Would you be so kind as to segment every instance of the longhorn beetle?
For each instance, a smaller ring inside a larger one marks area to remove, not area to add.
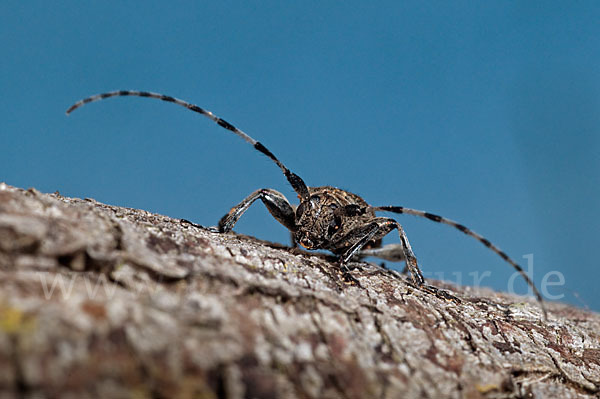
[[[472,237],[497,254],[516,269],[532,289],[542,309],[545,319],[547,314],[541,295],[529,277],[519,265],[490,241],[463,225],[449,219],[424,211],[398,206],[371,206],[358,195],[331,186],[309,187],[299,176],[292,172],[265,146],[228,122],[201,107],[173,97],[153,92],[121,90],[95,95],[78,101],[66,111],[67,115],[84,104],[112,97],[125,96],[147,97],[177,104],[207,117],[220,126],[234,133],[249,143],[257,150],[267,156],[279,167],[298,196],[300,202],[297,207],[291,205],[284,195],[272,189],[259,189],[252,193],[220,219],[217,230],[222,233],[230,232],[238,220],[254,201],[260,199],[274,218],[291,232],[293,241],[308,249],[326,249],[339,256],[339,264],[346,277],[354,280],[349,274],[347,263],[355,256],[373,256],[391,260],[405,260],[415,285],[431,292],[438,293],[437,288],[426,285],[407,237],[401,225],[394,218],[378,217],[375,212],[381,211],[413,215],[451,226]],[[395,229],[399,232],[400,244],[381,245],[381,239]]]

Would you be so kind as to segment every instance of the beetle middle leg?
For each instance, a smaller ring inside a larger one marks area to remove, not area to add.
[[[382,246],[373,247],[366,249],[362,249],[354,256],[360,259],[367,257],[375,257],[384,260],[392,262],[398,262],[405,261],[404,249],[401,243],[393,243]]]
[[[292,207],[284,195],[273,189],[259,189],[252,193],[237,205],[232,208],[229,212],[220,219],[218,226],[218,231],[222,233],[231,231],[241,216],[250,206],[255,200],[260,199],[274,218],[291,231],[295,230],[295,215]]]

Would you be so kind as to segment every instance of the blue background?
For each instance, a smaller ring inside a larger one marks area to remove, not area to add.
[[[534,254],[534,279],[539,286],[545,274],[556,269],[565,276],[565,286],[547,288],[552,295],[565,294],[563,301],[600,310],[598,254],[600,203],[600,2],[421,2],[346,2],[338,7],[328,2],[129,2],[29,1],[0,2],[1,87],[0,126],[0,182],[78,197],[91,197],[105,203],[140,208],[213,226],[228,209],[256,188],[272,187],[295,199],[278,168],[240,139],[198,115],[170,104],[144,99],[112,99],[86,106],[67,118],[64,110],[81,97],[116,89],[136,89],[163,92],[206,107],[262,142],[310,185],[333,185],[356,192],[372,204],[412,206],[452,218],[478,231],[523,264],[523,255]],[[482,283],[506,291],[512,269],[484,246],[448,227],[409,216],[400,216],[426,275],[473,284],[472,272],[492,272]],[[238,224],[236,231],[288,244],[288,232],[270,217],[262,205],[256,203]],[[386,242],[397,242],[397,236],[391,233]],[[526,292],[520,281],[516,292]]]

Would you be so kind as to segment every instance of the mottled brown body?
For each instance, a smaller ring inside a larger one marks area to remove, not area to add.
[[[297,223],[297,229],[294,233],[294,239],[307,249],[324,249],[329,250],[336,254],[343,254],[353,243],[342,240],[355,228],[367,224],[375,218],[375,212],[369,208],[367,202],[357,195],[345,190],[330,186],[309,187],[310,197],[309,202],[315,206],[299,215],[296,211]],[[354,207],[361,211],[354,215],[344,214],[343,210],[348,207]],[[372,247],[377,244],[372,239],[368,244]]]
[[[402,226],[394,219],[375,216],[376,208],[371,207],[361,197],[345,190],[329,186],[315,187],[304,186],[303,194],[299,193],[300,203],[295,209],[282,194],[272,189],[262,189],[255,191],[234,207],[219,221],[218,232],[230,232],[239,218],[255,200],[260,199],[275,218],[291,231],[294,243],[298,243],[308,249],[323,249],[328,250],[339,256],[339,263],[344,273],[348,272],[347,263],[356,255],[360,255],[363,249],[371,248],[369,255],[383,257],[389,260],[405,260],[414,282],[420,286],[424,284],[424,279],[418,267],[417,262]],[[398,230],[401,245],[393,245],[381,248],[381,238],[394,229]],[[351,280],[351,276],[345,275]]]

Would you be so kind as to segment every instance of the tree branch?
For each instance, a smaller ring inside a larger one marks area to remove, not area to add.
[[[548,397],[574,398],[596,396],[600,390],[600,315],[560,304],[549,304],[549,321],[542,320],[540,308],[533,300],[485,290],[432,283],[449,291],[447,299],[413,287],[406,278],[368,263],[358,263],[352,273],[359,284],[348,284],[334,263],[326,256],[305,253],[235,234],[220,234],[179,220],[138,210],[105,205],[92,200],[73,199],[0,185],[0,397],[40,396],[107,397],[300,398],[487,398]]]

